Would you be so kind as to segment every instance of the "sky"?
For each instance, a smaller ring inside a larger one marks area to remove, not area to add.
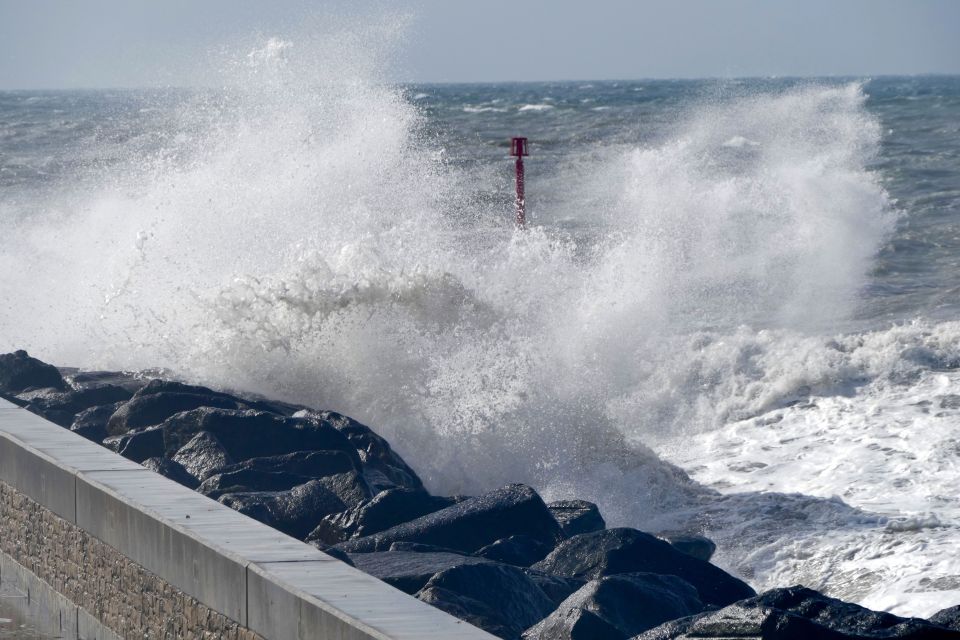
[[[0,0],[0,89],[81,88],[209,85],[208,67],[220,51],[247,46],[262,37],[288,37],[306,30],[315,35],[332,26],[361,33],[372,22],[404,25],[389,52],[388,79],[415,82],[455,82],[770,76],[801,76],[960,73],[960,0],[433,0],[314,0]],[[360,37],[357,46],[380,46],[375,35],[366,45]]]

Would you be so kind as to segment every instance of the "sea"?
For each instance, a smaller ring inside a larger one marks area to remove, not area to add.
[[[159,367],[183,380],[341,411],[371,425],[390,440],[436,494],[475,494],[512,482],[529,483],[547,499],[581,498],[598,503],[609,526],[702,533],[718,542],[715,562],[760,590],[799,583],[875,609],[923,617],[960,599],[960,76],[595,81],[501,84],[395,84],[373,62],[299,56],[296,44],[273,37],[240,54],[203,88],[0,92],[0,353],[21,348],[57,366],[134,370]],[[526,136],[526,229],[515,228],[513,136]]]

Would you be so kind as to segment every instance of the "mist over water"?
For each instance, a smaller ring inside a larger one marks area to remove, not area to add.
[[[950,537],[926,540],[927,555],[869,567],[832,565],[839,554],[866,549],[880,557],[903,540],[890,538],[889,520],[924,508],[932,488],[880,505],[888,457],[832,477],[815,464],[792,476],[805,453],[780,442],[759,456],[750,446],[773,432],[815,448],[843,441],[846,452],[866,450],[873,442],[844,431],[869,421],[885,402],[907,407],[927,384],[949,387],[960,356],[955,325],[924,320],[884,329],[862,314],[879,254],[895,234],[904,209],[890,198],[879,165],[883,130],[862,82],[803,82],[704,90],[637,83],[628,87],[660,92],[653,98],[624,98],[620,87],[395,88],[380,77],[382,48],[367,58],[334,43],[361,35],[344,33],[319,42],[269,38],[227,60],[213,90],[103,99],[100,117],[111,121],[78,133],[68,146],[77,163],[48,179],[11,180],[0,197],[1,352],[21,347],[55,364],[132,369],[161,366],[188,380],[339,410],[377,428],[418,471],[434,493],[478,493],[515,480],[532,484],[548,499],[576,497],[597,501],[609,524],[647,529],[693,528],[719,539],[721,562],[761,588],[801,581],[839,595],[916,614],[960,592],[952,585],[923,588],[939,596],[893,599],[916,584],[923,563],[952,551]],[[506,140],[529,130],[534,145],[528,175],[532,224],[525,233],[513,230]],[[37,120],[24,95],[7,96],[8,122]],[[37,145],[14,132],[2,139],[11,156]],[[875,489],[833,500],[852,482]],[[63,134],[54,115],[38,138]],[[620,108],[631,99],[645,106],[641,117]],[[475,118],[479,143],[458,118]],[[938,492],[958,479],[944,469]],[[58,106],[63,96],[40,95]]]

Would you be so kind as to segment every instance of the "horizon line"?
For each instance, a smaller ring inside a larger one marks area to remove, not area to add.
[[[401,80],[380,82],[374,84],[408,86],[507,85],[537,84],[614,83],[666,82],[740,81],[745,80],[786,80],[859,79],[869,81],[874,79],[893,78],[920,78],[927,77],[960,78],[959,72],[940,72],[857,74],[777,75],[711,76],[660,77],[654,76],[647,77],[594,79],[588,78],[537,80],[479,80],[457,81],[433,80]],[[224,85],[185,84],[181,85],[131,85],[52,87],[0,87],[0,92],[22,92],[35,91],[46,92],[69,91],[114,91],[210,90],[222,89]]]

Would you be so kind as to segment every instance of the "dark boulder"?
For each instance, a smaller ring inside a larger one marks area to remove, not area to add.
[[[316,480],[335,494],[348,509],[363,503],[371,498],[371,492],[363,476],[353,471],[326,476]]]
[[[315,528],[322,516],[344,510],[349,505],[348,501],[361,496],[368,497],[369,493],[358,474],[351,472],[307,482],[287,491],[277,492],[260,492],[230,493],[220,496],[219,501],[224,504],[298,539],[302,539]]]
[[[113,386],[122,388],[132,395],[144,387],[150,381],[134,373],[103,371],[84,371],[76,370],[70,373],[61,372],[64,378],[70,387],[79,391],[94,388],[106,386]]]
[[[561,500],[549,503],[547,506],[560,525],[565,536],[569,537],[580,534],[603,530],[606,524],[600,513],[596,504],[583,500]]]
[[[454,553],[444,552],[385,551],[369,553],[347,554],[355,567],[411,595],[420,590],[435,574],[458,566],[477,564],[488,564],[492,561]]]
[[[217,472],[206,477],[198,491],[214,499],[225,493],[260,491],[283,491],[305,483],[311,480],[339,476],[348,481],[350,487],[357,475],[349,475],[357,470],[352,459],[343,451],[302,451],[289,454],[251,459],[242,462],[219,467]],[[358,495],[345,496],[345,503],[354,504]],[[361,490],[364,502],[370,493],[364,486]]]
[[[263,471],[256,469],[245,469],[236,471],[223,473],[215,473],[206,478],[196,490],[214,500],[227,493],[240,493],[285,491],[305,483],[311,479],[295,474],[278,471]]]
[[[668,621],[698,613],[704,609],[694,586],[674,576],[643,573],[632,573],[605,577],[591,581],[561,603],[555,611],[523,634],[524,640],[624,640]]]
[[[955,630],[960,630],[960,605],[956,605],[948,608],[942,609],[934,614],[928,619],[931,623],[946,627]]]
[[[171,459],[180,464],[194,477],[201,483],[221,470],[228,467],[234,463],[233,459],[216,436],[206,431],[200,431],[174,453]],[[165,442],[162,454],[167,453]],[[160,431],[164,433],[161,426]]]
[[[141,463],[150,458],[163,456],[164,451],[163,444],[163,432],[158,428],[154,428],[119,436],[112,436],[103,440],[103,445],[115,451],[121,455],[135,462]]]
[[[162,423],[167,454],[172,455],[198,433],[204,430],[214,435],[235,462],[252,458],[276,456],[297,452],[319,450],[344,452],[359,464],[356,450],[344,436],[330,425],[303,418],[290,418],[253,410],[229,410],[204,407],[174,415]]]
[[[236,402],[241,402],[239,398],[229,394],[215,391],[207,387],[195,385],[190,385],[175,381],[158,378],[150,380],[147,384],[140,388],[134,396],[138,398],[164,393],[178,394],[183,395],[193,395],[207,397],[214,397],[222,400]]]
[[[341,543],[340,547],[349,552],[379,551],[387,549],[392,543],[404,541],[432,544],[470,553],[508,536],[524,534],[551,546],[563,539],[559,526],[537,493],[526,485],[514,484],[458,503],[449,507],[369,536]]]
[[[536,583],[553,602],[555,607],[560,605],[567,598],[587,583],[587,580],[580,578],[576,578],[556,576],[532,569],[527,568],[525,572],[532,581]]]
[[[218,391],[202,386],[192,385],[165,379],[153,379],[137,393],[139,397],[153,394],[166,393],[202,396],[228,403],[235,403],[243,408],[274,413],[283,416],[291,416],[295,413],[307,409],[303,406],[277,401],[249,398]],[[205,406],[219,406],[213,404]]]
[[[179,464],[171,460],[159,457],[154,457],[146,459],[142,463],[143,466],[156,472],[174,481],[191,489],[197,489],[197,480],[190,474]]]
[[[553,547],[527,535],[516,535],[493,542],[477,551],[473,555],[508,564],[523,567],[527,567],[541,560],[549,554]]]
[[[61,426],[68,427],[73,423],[77,414],[92,407],[107,405],[113,405],[129,400],[131,393],[119,387],[107,385],[79,390],[60,391],[53,389],[37,394],[32,395],[26,407],[30,411],[39,415]]]
[[[67,386],[57,368],[29,356],[26,351],[19,350],[12,353],[0,354],[0,394],[11,395],[11,396],[32,388],[52,388],[66,391]]]
[[[658,534],[657,537],[669,543],[676,549],[686,554],[704,561],[709,561],[716,550],[716,544],[711,540],[702,535],[683,533],[676,533],[670,532]]]
[[[330,411],[317,412],[313,411],[302,411],[293,415],[314,420],[319,423],[331,426],[344,435],[352,444],[359,453],[363,466],[365,478],[372,489],[376,492],[392,488],[400,488],[423,489],[422,482],[413,469],[395,452],[387,441],[366,426],[346,416]]]
[[[637,636],[637,640],[675,640],[693,638],[761,638],[765,640],[861,640],[878,639],[917,640],[960,640],[960,633],[921,619],[903,618],[887,613],[873,611],[857,605],[830,598],[810,589],[798,586],[773,590],[726,607],[720,610],[668,622]]]
[[[473,626],[484,630],[497,637],[507,639],[518,638],[515,628],[504,621],[501,613],[492,606],[482,601],[464,596],[440,587],[431,587],[420,590],[416,595],[418,599],[451,615]]]
[[[108,436],[106,425],[110,417],[122,403],[116,403],[105,405],[92,407],[77,414],[70,426],[70,430],[75,432],[90,440],[101,444]]]
[[[112,385],[101,385],[99,386],[88,386],[69,392],[69,400],[78,412],[91,407],[106,405],[124,402],[128,401],[132,396],[131,392],[123,387]]]
[[[338,549],[335,549],[321,544],[313,545],[325,554],[349,565],[354,566],[353,562],[346,553]]]
[[[184,393],[158,392],[140,395],[154,383],[150,383],[128,402],[120,407],[108,422],[108,432],[115,436],[132,430],[160,424],[175,414],[205,407],[225,409],[243,409],[247,407],[233,399]]]
[[[311,479],[352,471],[360,471],[355,458],[343,451],[318,451],[300,451],[279,455],[251,458],[224,468],[222,472],[227,473],[248,469],[252,469],[268,472],[287,472]]]
[[[252,409],[273,413],[286,417],[294,417],[298,412],[305,411],[310,411],[309,407],[302,405],[273,400],[263,399],[253,399],[244,395],[241,400]]]
[[[396,488],[380,492],[368,501],[346,511],[325,517],[307,539],[333,544],[383,531],[397,525],[443,509],[455,503],[455,499],[430,496],[426,491],[403,488]]]
[[[553,610],[553,603],[533,581],[520,568],[492,563],[485,564],[462,565],[438,573],[431,578],[416,596],[422,600],[456,615],[465,611],[468,615],[465,619],[471,622],[475,621],[484,629],[506,639],[518,638],[524,630],[547,616]]]
[[[469,555],[462,552],[438,546],[409,542],[395,542],[390,545],[388,551],[398,551],[424,553],[450,553],[464,556]]]
[[[651,535],[630,528],[617,528],[575,536],[561,543],[542,561],[533,565],[534,569],[557,575],[594,579],[609,575],[640,572],[675,575],[695,586],[703,603],[721,606],[755,595],[754,591],[745,583],[715,566],[676,550],[670,544]]]

